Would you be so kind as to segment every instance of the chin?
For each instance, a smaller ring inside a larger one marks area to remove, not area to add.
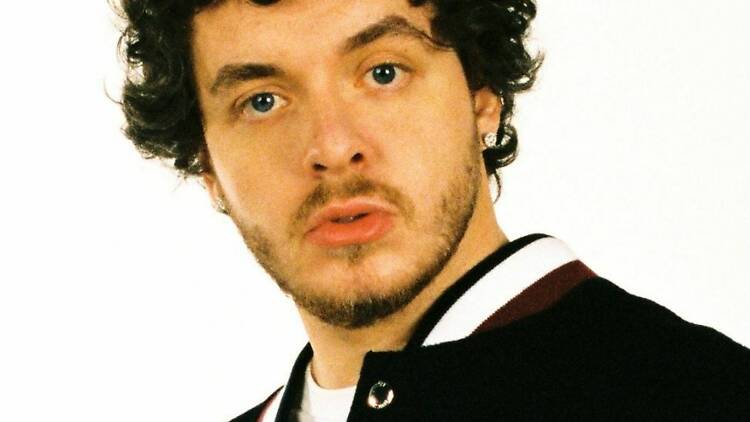
[[[304,265],[299,268],[293,283],[286,283],[278,278],[277,281],[284,291],[291,296],[297,305],[321,320],[332,325],[353,329],[369,326],[407,306],[430,284],[445,263],[445,259],[435,259],[435,255],[442,258],[442,254],[437,251],[418,247],[413,242],[408,252],[395,248],[379,248],[369,251],[365,248],[336,251],[336,256],[330,256],[324,261],[307,261],[318,264],[313,266]]]
[[[324,259],[315,259],[303,268],[298,269],[299,276],[294,278],[299,288],[309,291],[314,294],[330,296],[345,300],[364,299],[368,297],[388,295],[394,290],[398,290],[409,284],[415,277],[413,270],[417,264],[403,257],[408,256],[395,251],[371,248],[365,245],[358,245],[326,251]]]

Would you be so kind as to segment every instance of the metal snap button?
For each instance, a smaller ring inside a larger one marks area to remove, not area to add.
[[[370,408],[377,409],[382,409],[390,405],[395,396],[393,388],[387,383],[382,381],[377,381],[371,388],[368,395],[367,403]]]

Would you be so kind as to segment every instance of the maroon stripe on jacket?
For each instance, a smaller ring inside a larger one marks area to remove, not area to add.
[[[555,303],[574,287],[585,280],[596,276],[596,274],[578,259],[563,265],[549,273],[528,287],[519,294],[496,311],[474,330],[473,334],[484,332],[504,326],[512,322],[542,311]]]

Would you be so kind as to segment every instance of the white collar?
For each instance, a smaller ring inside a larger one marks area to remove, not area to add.
[[[462,339],[468,336],[497,310],[518,295],[535,282],[556,269],[577,259],[573,252],[561,241],[552,237],[545,237],[534,241],[509,256],[480,279],[454,303],[433,328],[423,343],[426,346]]]

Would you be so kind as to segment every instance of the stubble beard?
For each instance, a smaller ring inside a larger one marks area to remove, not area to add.
[[[349,329],[355,329],[370,326],[406,307],[427,287],[444,268],[456,251],[465,234],[474,212],[480,185],[480,176],[477,148],[473,146],[458,175],[445,176],[452,180],[441,196],[431,226],[431,233],[438,238],[429,251],[414,250],[416,259],[412,268],[406,268],[401,273],[412,279],[405,282],[393,283],[397,288],[390,291],[367,295],[363,297],[338,298],[316,292],[304,283],[293,280],[285,269],[290,263],[283,262],[278,257],[279,246],[274,244],[260,226],[244,224],[235,218],[235,223],[246,244],[258,262],[285,293],[291,297],[298,306],[327,324]],[[370,193],[382,194],[390,202],[394,202],[404,213],[409,214],[408,200],[394,189],[359,178],[352,181],[336,194],[339,199]],[[354,245],[333,250],[330,255],[347,262],[352,267],[366,258],[370,249],[369,245]],[[321,206],[333,195],[324,187],[311,195],[297,214],[297,219],[302,220],[319,202]]]

